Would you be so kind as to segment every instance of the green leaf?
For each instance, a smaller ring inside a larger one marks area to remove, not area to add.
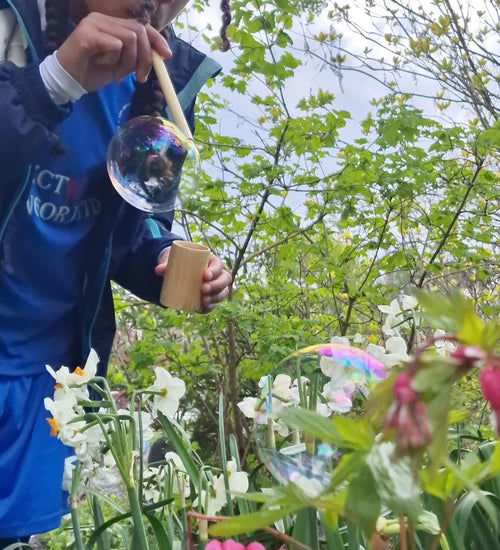
[[[371,452],[366,456],[366,462],[374,477],[376,489],[382,504],[387,506],[394,514],[407,516],[412,524],[416,523],[421,511],[420,490],[418,483],[416,483],[410,459],[405,457],[400,459],[395,457],[395,448],[394,444],[386,442],[374,446]]]
[[[318,530],[317,511],[313,508],[306,508],[298,511],[295,517],[292,538],[308,546],[313,550],[319,550]]]
[[[381,500],[377,490],[376,480],[369,466],[366,463],[359,471],[356,477],[349,484],[346,501],[346,513],[350,520],[360,525],[360,526],[368,537],[375,529],[376,522],[381,512]]]
[[[168,534],[161,521],[156,517],[153,514],[147,513],[145,515],[151,524],[152,527],[155,534],[156,539],[158,543],[158,547],[163,549],[172,548],[172,541],[169,539]]]
[[[180,437],[174,426],[166,416],[159,412],[158,419],[162,427],[168,436],[168,440],[173,449],[180,457],[188,475],[195,488],[200,486],[200,474],[199,469],[194,462],[190,453],[189,452],[187,447]]]
[[[457,335],[459,339],[466,344],[473,345],[481,345],[483,337],[483,323],[475,313],[472,304],[468,302],[468,307],[464,307],[462,314],[459,330]]]
[[[289,425],[300,429],[316,438],[332,444],[339,447],[356,450],[366,450],[370,448],[374,439],[374,435],[367,421],[363,419],[355,420],[339,416],[333,418],[333,420],[327,419],[312,411],[289,407],[284,409],[281,417],[284,422]]]
[[[262,510],[249,514],[238,516],[213,525],[209,529],[209,533],[214,536],[219,537],[227,537],[239,534],[248,533],[271,525],[275,522],[297,511],[301,506],[299,505],[295,507],[284,507],[277,510]]]
[[[354,419],[338,415],[333,417],[332,424],[337,431],[344,440],[350,443],[347,445],[341,445],[356,450],[369,450],[373,444],[375,435],[368,422],[363,418]]]
[[[93,496],[91,500],[94,523],[96,529],[100,527],[104,522],[104,518],[101,507],[99,501],[97,497]],[[110,550],[110,545],[108,535],[104,530],[97,540],[97,550]]]
[[[88,541],[86,545],[86,550],[91,550],[96,543],[104,532],[110,527],[115,524],[131,517],[131,511],[118,515],[108,520],[95,529]],[[157,503],[146,506],[144,506],[142,510],[146,515],[151,512],[157,509],[160,509],[173,502],[172,498],[160,501]]]

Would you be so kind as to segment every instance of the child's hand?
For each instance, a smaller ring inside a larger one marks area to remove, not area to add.
[[[229,294],[229,288],[232,282],[231,274],[225,269],[224,265],[220,259],[210,252],[208,264],[203,276],[204,280],[201,290],[201,313],[208,313],[214,309],[218,303],[227,298]]]
[[[225,269],[224,265],[220,259],[210,252],[208,264],[203,275],[203,282],[201,288],[201,306],[200,313],[208,313],[214,309],[218,303],[227,298],[229,294],[229,288],[232,282],[231,274]],[[168,247],[163,253],[158,264],[154,270],[157,275],[163,276],[168,260],[170,250]]]
[[[65,70],[88,91],[93,91],[111,82],[120,80],[130,73],[135,71],[136,79],[140,82],[145,82],[152,65],[152,49],[156,50],[162,57],[167,58],[171,56],[171,51],[165,39],[151,25],[144,25],[132,19],[118,18],[94,12],[81,20],[75,29],[57,51],[57,59]]]

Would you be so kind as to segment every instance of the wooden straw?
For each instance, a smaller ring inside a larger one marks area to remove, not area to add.
[[[193,141],[193,137],[176,94],[164,61],[158,53],[153,50],[152,52],[153,66],[168,107],[172,116],[174,122],[179,129],[189,140]]]

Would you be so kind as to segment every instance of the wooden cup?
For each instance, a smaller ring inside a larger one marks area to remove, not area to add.
[[[208,247],[203,245],[184,241],[174,241],[172,244],[164,276],[160,297],[160,303],[165,306],[179,311],[190,312],[200,311],[201,303],[201,287],[203,280],[203,273],[207,265],[210,251]]]

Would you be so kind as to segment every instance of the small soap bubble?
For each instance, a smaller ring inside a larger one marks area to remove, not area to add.
[[[362,350],[347,345],[327,343],[303,348],[280,362],[270,374],[260,379],[260,395],[254,402],[253,417],[255,421],[255,434],[258,453],[269,473],[281,484],[295,483],[309,496],[317,496],[328,486],[332,472],[342,455],[342,450],[325,441],[319,440],[288,426],[282,419],[283,413],[288,407],[298,407],[315,411],[325,417],[349,413],[356,405],[356,401],[365,399],[373,386],[387,375],[383,364]]]
[[[193,142],[187,139],[175,125],[160,117],[142,116],[131,119],[117,130],[110,142],[107,155],[107,167],[112,184],[124,200],[139,209],[148,212],[167,212],[175,209],[181,200],[195,190],[199,180],[199,154]]]

